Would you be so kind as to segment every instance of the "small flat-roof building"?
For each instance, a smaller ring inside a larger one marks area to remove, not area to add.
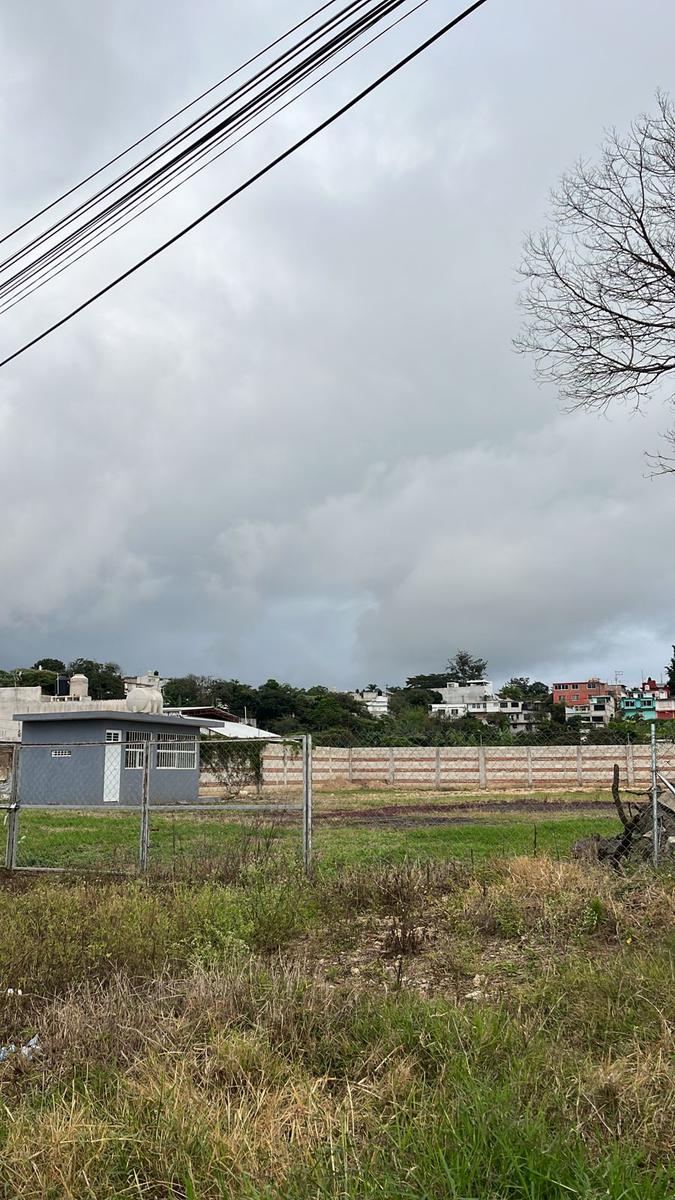
[[[170,715],[138,713],[116,710],[17,714],[14,719],[23,723],[17,797],[20,804],[82,807],[135,806],[141,804],[144,769],[147,753],[149,766],[149,799],[152,804],[161,805],[196,802],[199,794],[199,727],[209,723]]]

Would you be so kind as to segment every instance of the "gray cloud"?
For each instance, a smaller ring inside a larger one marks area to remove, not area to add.
[[[394,682],[408,672],[434,667],[460,644],[488,656],[494,675],[659,670],[671,637],[673,484],[645,478],[643,450],[656,445],[666,417],[656,404],[644,418],[617,411],[610,420],[559,414],[555,394],[540,390],[510,347],[517,323],[515,271],[523,231],[543,220],[548,187],[579,153],[592,154],[605,125],[629,121],[670,78],[675,14],[664,0],[634,5],[522,2],[491,7],[333,131],[147,270],[0,375],[0,478],[3,490],[0,661],[11,663],[52,652],[117,658],[126,668],[197,669],[254,679],[271,674],[305,683]],[[305,13],[301,3],[228,5],[124,2],[102,10],[75,0],[57,9],[44,1],[0,14],[1,142],[4,228],[216,78],[276,30]],[[434,25],[446,11],[434,2],[427,13],[251,144],[245,146],[2,322],[0,349],[7,349],[174,229]]]

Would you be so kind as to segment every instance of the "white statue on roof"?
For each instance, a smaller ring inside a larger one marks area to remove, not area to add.
[[[159,672],[148,672],[137,679],[135,686],[131,687],[126,696],[126,707],[131,712],[157,715],[163,713],[163,700],[162,689],[166,681],[160,678]]]

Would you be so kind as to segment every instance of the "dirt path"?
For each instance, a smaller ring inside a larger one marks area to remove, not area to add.
[[[487,816],[506,816],[521,820],[536,816],[593,814],[609,816],[615,813],[612,801],[600,801],[576,802],[519,798],[515,801],[509,799],[473,804],[450,804],[418,802],[414,804],[383,805],[363,807],[322,808],[320,804],[314,806],[314,822],[329,821],[333,823],[356,824],[362,825],[401,822],[408,824],[425,823],[471,824]]]

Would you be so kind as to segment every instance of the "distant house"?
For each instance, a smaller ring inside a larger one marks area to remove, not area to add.
[[[626,718],[638,718],[646,720],[656,720],[656,699],[652,692],[645,693],[640,689],[628,689],[627,694],[620,698],[620,711],[622,716]]]
[[[531,733],[535,728],[537,716],[541,714],[543,706],[539,701],[520,701],[499,698],[500,713],[508,721],[511,731],[515,733]]]
[[[615,697],[608,693],[602,694],[593,695],[584,703],[577,703],[565,706],[565,714],[567,722],[573,718],[579,718],[582,725],[591,727],[593,726],[608,725],[610,721],[616,714],[617,709]]]
[[[362,703],[370,715],[376,717],[380,717],[388,715],[389,711],[389,693],[378,688],[374,690],[357,690],[349,694],[352,698]]]
[[[671,697],[667,685],[658,683],[650,677],[638,688],[630,688],[620,699],[620,707],[621,715],[627,718],[639,718],[646,721],[664,720],[675,719],[675,697]]]
[[[500,713],[500,699],[495,696],[492,682],[487,680],[472,680],[465,683],[448,682],[445,687],[432,689],[441,694],[442,699],[440,703],[431,704],[429,709],[430,715],[455,720],[469,715],[479,719]]]
[[[579,705],[583,706],[587,705],[594,699],[603,695],[611,694],[613,689],[597,677],[591,677],[584,681],[568,682],[560,682],[552,684],[553,704],[563,704],[567,708],[572,708]]]
[[[430,705],[430,715],[450,720],[456,720],[468,716],[481,721],[487,721],[492,717],[500,717],[506,720],[511,731],[515,733],[527,733],[534,729],[537,712],[540,707],[536,702],[512,700],[495,695],[492,682],[487,680],[475,680],[465,684],[449,683],[443,688],[434,690],[440,691],[443,698],[442,702]]]
[[[158,805],[197,802],[200,771],[198,736],[200,723],[169,715],[133,713],[121,710],[104,712],[87,710],[79,712],[20,713],[14,718],[21,723],[22,737],[17,799],[21,804],[81,807],[140,806],[145,762],[148,755],[150,802]]]

